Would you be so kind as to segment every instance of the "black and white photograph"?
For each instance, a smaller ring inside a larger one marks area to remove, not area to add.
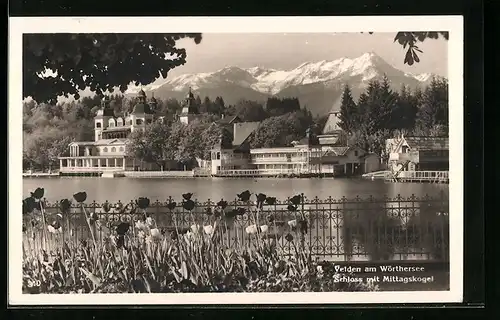
[[[221,304],[232,304],[460,302],[462,298],[463,228],[462,188],[463,182],[463,22],[460,16],[270,17],[42,18],[11,18],[9,41],[9,304]]]

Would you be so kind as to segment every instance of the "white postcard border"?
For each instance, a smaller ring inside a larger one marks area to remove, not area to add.
[[[463,298],[463,108],[463,16],[361,16],[319,17],[146,17],[140,18],[118,17],[73,18],[18,17],[9,19],[9,57],[8,72],[9,76],[8,97],[8,166],[9,170],[8,201],[8,296],[10,305],[146,305],[150,304],[173,305],[206,304],[214,305],[225,304],[333,304],[360,303],[430,303],[461,302]],[[175,32],[228,33],[329,33],[370,31],[394,33],[407,30],[416,31],[449,31],[448,52],[450,154],[450,291],[381,292],[283,293],[186,293],[164,294],[45,294],[31,295],[22,293],[22,222],[21,205],[23,196],[22,181],[22,33],[171,33]]]

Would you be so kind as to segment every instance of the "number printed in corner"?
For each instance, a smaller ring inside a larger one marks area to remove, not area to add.
[[[40,280],[36,280],[28,279],[27,282],[27,286],[30,288],[40,287],[41,283],[41,281]]]

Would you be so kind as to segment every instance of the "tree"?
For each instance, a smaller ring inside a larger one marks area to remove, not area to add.
[[[131,135],[126,148],[128,155],[144,162],[157,164],[159,166],[164,166],[166,160],[174,160],[175,154],[175,149],[171,149],[168,143],[171,133],[170,127],[160,122],[154,122],[143,131],[142,130],[134,131]]]
[[[79,91],[88,88],[99,96],[107,91],[112,92],[115,88],[119,88],[121,92],[125,91],[131,82],[137,85],[145,85],[153,82],[161,76],[165,79],[170,70],[186,63],[186,49],[176,47],[176,41],[182,38],[192,38],[198,45],[202,38],[201,34],[122,34],[118,33],[108,34],[84,34],[55,33],[51,34],[23,34],[23,97],[30,97],[39,102],[53,102],[61,95],[68,97],[71,93],[79,100]],[[50,69],[54,74],[48,75],[43,73]]]
[[[425,88],[421,98],[421,104],[417,114],[417,126],[424,132],[436,134],[443,131],[447,132],[448,126],[448,82],[444,79],[433,78],[429,86]]]
[[[350,133],[357,129],[357,108],[356,104],[353,99],[350,87],[346,84],[343,91],[339,117],[340,121],[339,125],[345,132]]]
[[[420,62],[420,58],[418,57],[417,52],[422,53],[422,51],[418,48],[417,43],[425,41],[427,39],[438,39],[441,35],[445,40],[449,40],[449,33],[445,31],[438,32],[398,32],[394,38],[394,42],[398,42],[404,49],[408,48],[404,58],[404,63],[410,65]]]
[[[395,112],[395,118],[398,119],[398,129],[403,130],[407,132],[411,130],[415,127],[416,118],[418,109],[418,102],[415,96],[411,94],[411,92],[407,86],[403,84],[399,93],[399,97]]]
[[[255,101],[241,99],[234,107],[234,110],[230,110],[228,113],[232,115],[236,115],[244,121],[247,122],[256,122],[261,121],[268,117],[267,113],[264,109],[263,105]]]

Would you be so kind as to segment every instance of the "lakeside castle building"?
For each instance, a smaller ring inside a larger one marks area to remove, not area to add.
[[[339,126],[340,102],[338,101],[333,108],[320,135],[315,135],[311,129],[306,130],[304,139],[292,142],[290,146],[275,148],[250,148],[249,140],[260,125],[260,122],[244,122],[237,116],[223,118],[217,122],[228,131],[233,140],[228,143],[221,141],[212,148],[210,160],[203,163],[198,159],[203,175],[216,176],[265,176],[288,175],[292,176],[313,175],[351,175],[380,170],[380,160],[378,156],[364,151],[357,147],[348,145],[346,135]],[[111,175],[136,171],[159,171],[156,165],[136,160],[127,155],[127,144],[130,134],[138,130],[145,130],[147,126],[162,118],[155,119],[154,111],[158,105],[154,96],[148,101],[145,92],[141,89],[138,94],[137,101],[132,111],[121,117],[116,117],[108,99],[104,98],[94,120],[94,141],[82,141],[69,143],[69,156],[60,157],[60,175]],[[177,121],[187,125],[200,116],[194,95],[190,89],[182,104],[182,110]]]

